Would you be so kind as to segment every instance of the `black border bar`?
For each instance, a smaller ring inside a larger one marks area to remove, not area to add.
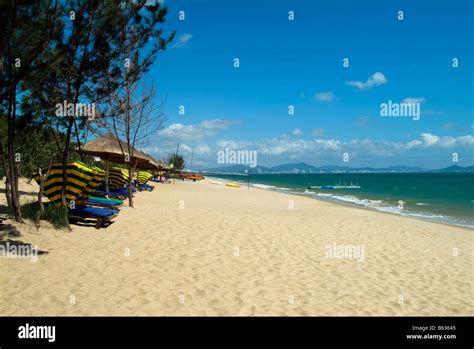
[[[384,347],[474,348],[474,324],[473,317],[0,317],[0,349],[15,347],[62,347],[66,345],[129,344],[134,345],[152,343],[160,346],[169,343],[181,344],[187,342],[198,344],[215,342],[221,344],[244,343],[289,343],[324,344],[328,346],[375,344]],[[18,339],[19,328],[27,324],[31,326],[55,326],[55,341],[51,343],[46,339]],[[431,338],[408,339],[406,335],[455,335],[457,339],[435,339]]]

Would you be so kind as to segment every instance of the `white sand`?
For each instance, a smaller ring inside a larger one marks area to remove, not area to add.
[[[473,315],[474,246],[473,231],[389,214],[330,204],[299,196],[278,193],[252,188],[232,188],[203,182],[178,182],[174,185],[157,184],[154,192],[137,193],[134,210],[125,206],[113,225],[105,229],[74,226],[72,232],[57,231],[44,223],[38,232],[32,224],[17,225],[23,236],[13,240],[31,243],[49,254],[40,256],[36,264],[27,259],[0,259],[0,315]],[[358,245],[364,248],[364,261],[326,257],[326,245]],[[22,184],[22,191],[36,191],[35,186]],[[289,209],[289,199],[294,201],[294,209]],[[180,199],[185,207],[180,209]]]

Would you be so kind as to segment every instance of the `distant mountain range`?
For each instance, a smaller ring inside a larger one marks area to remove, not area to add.
[[[333,165],[316,167],[306,163],[303,162],[299,163],[290,163],[271,167],[257,166],[253,168],[243,165],[233,165],[213,168],[200,172],[204,173],[208,172],[231,173],[241,174],[247,172],[251,174],[255,174],[259,173],[264,174],[280,174],[285,173],[289,174],[294,173],[369,173],[392,172],[446,172],[450,173],[455,172],[474,172],[474,166],[463,167],[455,165],[435,170],[430,170],[419,167],[401,166],[392,166],[383,168],[363,167],[352,168],[347,166],[331,166]]]

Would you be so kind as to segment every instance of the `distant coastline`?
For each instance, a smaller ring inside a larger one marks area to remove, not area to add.
[[[403,166],[404,165],[380,168],[370,167],[355,167],[331,165],[317,167],[303,162],[299,163],[292,163],[269,167],[260,166],[252,167],[241,165],[232,165],[213,168],[197,171],[204,174],[208,173],[239,174],[307,174],[330,173],[474,173],[474,166],[462,166],[454,165],[438,169],[427,169],[419,167]]]

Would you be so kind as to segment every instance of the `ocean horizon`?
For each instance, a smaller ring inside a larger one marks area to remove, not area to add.
[[[340,204],[343,204],[405,216],[458,226],[474,228],[474,203],[473,199],[474,189],[472,185],[474,181],[474,173],[461,173],[403,172],[399,173],[387,172],[380,173],[324,173],[302,174],[251,174],[248,179],[246,175],[230,174],[205,174],[208,176],[238,183],[252,187],[301,195],[308,197]],[[360,186],[360,188],[325,189],[307,187],[330,186],[336,185],[345,186]]]

